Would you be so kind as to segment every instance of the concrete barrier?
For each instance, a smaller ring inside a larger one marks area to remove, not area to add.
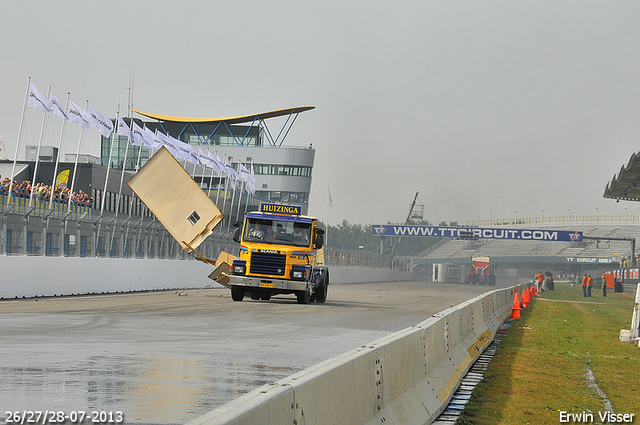
[[[107,293],[194,288],[200,288],[210,285],[214,287],[223,287],[207,278],[212,270],[211,266],[196,260],[138,259],[105,258],[85,257],[10,256],[0,255],[0,268],[2,275],[0,282],[0,299],[95,293]],[[330,267],[330,283],[357,283],[402,281],[411,280],[414,274],[387,269],[371,269],[355,267]]]
[[[87,258],[32,256],[0,256],[0,268],[2,275],[0,282],[0,299],[96,293],[108,293],[203,287],[212,283],[216,284],[207,277],[211,270],[211,266],[192,260],[179,260]]]
[[[492,291],[437,314],[420,323],[333,358],[272,384],[261,387],[189,423],[189,425],[256,424],[367,424],[429,424],[443,411],[463,377],[480,354],[492,340],[499,326],[507,317],[513,302],[514,288]]]

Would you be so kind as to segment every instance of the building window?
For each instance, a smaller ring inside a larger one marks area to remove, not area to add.
[[[253,164],[254,170],[255,175],[283,175],[292,176],[311,177],[311,173],[312,167],[305,166],[287,165],[261,164]]]

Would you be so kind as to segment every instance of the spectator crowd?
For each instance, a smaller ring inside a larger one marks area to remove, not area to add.
[[[24,181],[20,183],[14,181],[12,187],[10,178],[6,178],[2,179],[0,175],[1,182],[0,187],[0,195],[8,195],[11,186],[11,192],[15,197],[30,198],[32,189],[33,188],[33,198],[44,201],[49,201],[52,195],[51,191],[52,187],[43,183],[37,183],[34,187],[30,181]],[[94,199],[81,190],[77,192],[71,192],[71,190],[65,187],[56,187],[53,191],[53,200],[62,203],[68,203],[70,199],[72,204],[82,206],[93,206]]]

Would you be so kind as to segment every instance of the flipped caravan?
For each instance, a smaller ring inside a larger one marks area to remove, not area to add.
[[[442,283],[464,283],[464,266],[459,264],[445,263],[437,263],[432,265],[432,281]]]

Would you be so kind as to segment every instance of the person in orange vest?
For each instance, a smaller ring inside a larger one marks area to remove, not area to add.
[[[541,270],[539,272],[536,277],[538,282],[537,290],[539,293],[542,289],[542,284],[544,276]]]
[[[583,297],[586,297],[587,295],[587,275],[585,274],[582,280],[581,287],[582,285],[583,293]]]
[[[592,281],[592,279],[590,275],[588,275],[587,282],[587,297],[591,297]]]

